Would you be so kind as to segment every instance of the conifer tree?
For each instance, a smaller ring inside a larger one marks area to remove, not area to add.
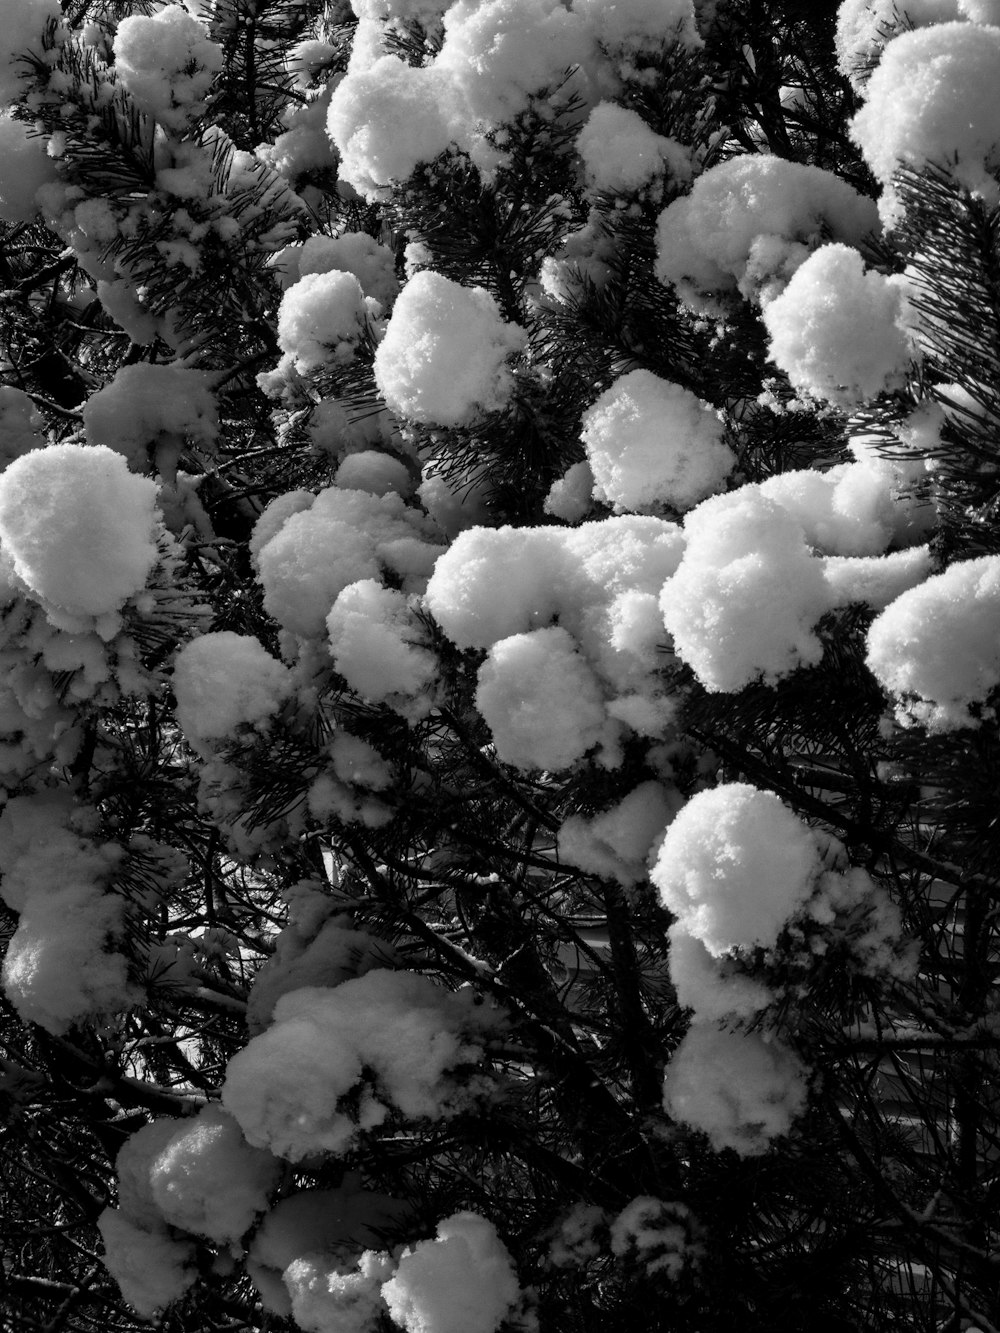
[[[0,30],[0,930],[0,1329],[367,1333],[586,1333],[1000,1329],[997,1276],[997,703],[1000,696],[1000,541],[996,529],[1000,338],[1000,6],[993,0],[845,0],[840,6],[779,0],[7,0]]]

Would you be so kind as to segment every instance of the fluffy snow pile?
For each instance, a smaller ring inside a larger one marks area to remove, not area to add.
[[[390,182],[408,179],[419,164],[432,161],[448,147],[453,135],[447,110],[450,91],[447,79],[441,77],[433,68],[413,68],[395,55],[384,55],[367,68],[350,70],[336,88],[330,100],[327,130],[340,155],[339,176],[367,198],[377,198]]]
[[[405,595],[374,580],[368,579],[349,584],[338,596],[326,621],[335,668],[358,694],[369,700],[387,703],[413,720],[429,711],[438,667],[437,658],[426,644],[426,634]]]
[[[685,518],[686,550],[675,575],[663,584],[660,601],[664,625],[673,637],[674,649],[710,692],[735,691],[759,679],[770,685],[800,667],[818,664],[823,648],[813,628],[831,603],[821,562],[812,556],[799,523],[782,506],[764,497],[756,486],[745,486],[736,491],[704,501]]]
[[[366,296],[370,297],[387,308],[398,293],[399,283],[395,273],[395,258],[392,250],[364,232],[350,232],[335,236],[315,235],[306,240],[303,244],[287,247],[274,257],[273,263],[283,289],[304,277],[336,270],[352,273],[358,280]]]
[[[677,141],[655,133],[637,112],[613,102],[601,102],[591,112],[576,141],[576,148],[582,162],[586,184],[590,190],[617,195],[636,194],[643,192],[662,191],[664,177],[683,183],[691,177],[691,153]]]
[[[358,345],[381,310],[379,303],[365,296],[357,277],[353,273],[334,268],[328,271],[311,273],[302,277],[284,292],[279,309],[277,330],[279,347],[302,374],[319,370],[328,363],[342,364],[353,359]]]
[[[5,0],[2,27],[0,31],[0,103],[5,106],[15,100],[25,88],[21,77],[29,71],[22,58],[29,53],[41,52],[43,35],[50,20],[61,25],[62,13],[58,0]]]
[[[948,170],[958,182],[995,205],[1000,196],[994,173],[1000,166],[1000,80],[995,76],[1000,60],[1000,27],[953,21],[900,34],[887,47],[867,86],[867,101],[850,123],[850,133],[884,190],[879,207],[887,226],[901,221],[901,205],[891,180],[900,164],[916,169],[931,165]]]
[[[171,463],[175,466],[182,448],[188,442],[206,451],[213,449],[218,430],[217,406],[204,373],[184,367],[141,363],[122,367],[108,384],[90,396],[83,409],[84,426],[89,443],[117,450],[126,457],[134,471],[147,471],[152,456],[162,474],[167,472]]]
[[[167,130],[183,134],[203,112],[211,86],[224,61],[223,49],[210,40],[203,25],[179,6],[169,6],[150,16],[137,15],[124,18],[118,25],[113,44],[116,73],[142,112],[156,120]]]
[[[487,412],[502,410],[509,401],[515,383],[506,362],[523,348],[526,334],[520,327],[505,323],[491,294],[479,287],[467,288],[427,269],[413,276],[399,295],[374,362],[375,380],[389,408],[412,421],[443,426],[464,426]]]
[[[238,726],[265,724],[279,709],[291,691],[290,672],[285,665],[271,656],[255,637],[223,631],[203,635],[184,645],[175,658],[172,685],[177,703],[177,719],[189,742],[196,749],[210,751],[212,742],[231,738]]]
[[[578,68],[590,56],[592,38],[577,9],[570,9],[557,0],[457,0],[444,15],[445,40],[433,69],[446,80],[454,100],[452,135],[487,173],[503,156],[482,137],[489,129],[510,123],[528,108],[532,100],[546,94],[553,101],[565,101],[583,86]]]
[[[107,447],[60,444],[28,452],[0,473],[0,544],[26,588],[49,611],[69,613],[71,617],[101,617],[118,611],[129,597],[142,590],[157,559],[155,485],[151,480],[131,474],[123,457]]]
[[[471,1034],[486,1021],[472,1007],[472,994],[447,992],[422,975],[378,969],[331,989],[311,987],[284,994],[274,1007],[274,1024],[230,1060],[222,1091],[223,1105],[239,1122],[249,1142],[295,1161],[321,1153],[342,1154],[349,1150],[359,1133],[382,1124],[394,1109],[409,1118],[442,1119],[461,1099],[460,1085],[449,1075],[454,1068],[477,1061],[482,1047]]]
[[[691,1010],[698,1022],[753,1020],[774,1001],[775,996],[767,986],[741,968],[737,951],[716,956],[705,945],[702,940],[689,933],[683,921],[679,920],[669,929],[669,973],[679,1006]]]
[[[423,591],[426,579],[441,548],[429,540],[435,535],[428,520],[392,492],[382,496],[334,486],[315,495],[296,491],[273,502],[259,520],[251,545],[264,591],[264,607],[288,632],[303,638],[323,638],[327,617],[340,593],[351,584],[366,580],[379,580],[383,568],[400,576],[404,591]]]
[[[1000,9],[995,0],[908,0],[904,10],[895,0],[843,0],[838,10],[835,43],[839,69],[851,81],[857,91],[863,92],[869,76],[886,44],[902,32],[964,18],[983,23],[996,23],[1000,18]]]
[[[386,1311],[381,1287],[392,1275],[394,1266],[388,1254],[365,1251],[354,1265],[330,1260],[327,1256],[310,1254],[293,1260],[284,1271],[283,1279],[290,1296],[292,1316],[298,1328],[307,1333],[368,1333],[379,1326],[379,1316]]]
[[[885,276],[874,270],[866,271],[860,254],[848,245],[825,245],[809,256],[794,273],[784,290],[768,303],[762,314],[770,339],[769,358],[787,374],[793,387],[847,408],[902,384],[915,350],[902,325],[906,278],[897,275]]]
[[[664,905],[675,915],[688,935],[697,938],[714,957],[737,948],[773,947],[783,926],[807,898],[820,869],[817,841],[809,828],[773,794],[744,783],[730,783],[699,793],[686,803],[668,827],[650,875]]]
[[[611,55],[633,59],[639,55],[655,55],[674,41],[689,49],[697,49],[703,44],[695,22],[695,8],[691,0],[609,0],[576,0],[573,10],[585,20],[599,44]]]
[[[810,252],[831,238],[854,246],[879,225],[876,206],[831,172],[767,155],[745,155],[722,162],[698,177],[690,193],[670,203],[662,212],[657,226],[656,275],[662,283],[674,286],[681,300],[698,312],[722,316],[735,293],[763,305],[779,293]]]
[[[0,893],[7,905],[19,914],[19,922],[7,949],[1,978],[8,998],[26,1022],[35,1022],[56,1035],[64,1032],[76,1021],[99,1014],[118,1012],[142,1001],[142,994],[129,980],[126,956],[118,949],[125,932],[126,902],[108,887],[123,857],[117,844],[103,844],[76,830],[79,823],[86,831],[86,814],[61,792],[45,791],[9,800],[0,819],[2,846]]]
[[[658,782],[650,781],[636,787],[612,807],[589,819],[579,815],[571,816],[560,827],[557,840],[558,855],[562,861],[596,875],[614,879],[627,887],[647,879],[647,860],[652,848],[683,802],[678,793]]]
[[[896,493],[900,478],[891,465],[875,458],[870,461],[841,464],[822,472],[809,468],[780,473],[760,484],[759,491],[766,499],[777,503],[800,524],[808,545],[826,554],[838,556],[862,556],[882,554],[895,537],[907,534],[911,519],[910,505]]]
[[[906,591],[887,606],[870,626],[866,664],[886,690],[898,699],[897,715],[901,721],[918,722],[934,732],[979,725],[979,708],[1000,682],[1000,556],[986,556],[953,564],[943,572]]]
[[[121,1150],[116,1163],[122,1211],[140,1226],[167,1225],[205,1237],[221,1246],[240,1241],[257,1215],[263,1212],[282,1172],[282,1164],[268,1153],[246,1144],[234,1119],[216,1104],[209,1104],[194,1117],[181,1121],[154,1121],[133,1135]]]
[[[493,645],[480,671],[475,704],[493,734],[499,759],[523,770],[559,770],[569,767],[601,740],[606,718],[601,684],[571,636],[563,627],[553,626],[507,637]]]
[[[418,1242],[404,1251],[394,1276],[381,1289],[393,1321],[408,1333],[495,1333],[521,1295],[513,1261],[491,1222],[473,1212],[459,1212],[438,1223],[436,1240]]]
[[[427,608],[458,647],[489,650],[480,672],[479,706],[491,727],[499,753],[528,770],[572,763],[600,741],[605,762],[616,764],[615,741],[622,725],[646,736],[663,736],[672,722],[673,708],[659,681],[663,632],[655,597],[664,580],[676,569],[684,546],[679,526],[654,517],[622,516],[577,527],[469,529],[459,535],[436,565],[427,589]]]
[[[737,461],[722,438],[724,427],[719,413],[686,389],[643,369],[621,376],[584,414],[582,438],[594,480],[594,496],[620,511],[649,512],[665,505],[684,511],[718,490]]]
[[[714,1150],[732,1149],[742,1156],[756,1156],[765,1153],[773,1140],[789,1131],[796,1117],[804,1110],[808,1091],[807,1070],[795,1053],[777,1038],[718,1029],[713,1023],[694,1023],[669,1061],[664,1083],[664,1107],[670,1115],[706,1134]]]
[[[15,118],[8,112],[1,112],[0,117],[0,220],[13,224],[32,222],[39,210],[35,195],[40,188],[56,179],[55,165],[46,152],[45,141],[41,136],[30,136],[28,126]]]

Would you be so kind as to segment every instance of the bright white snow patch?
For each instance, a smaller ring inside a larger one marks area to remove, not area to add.
[[[471,993],[451,994],[420,974],[377,969],[330,989],[313,987],[286,993],[276,1003],[273,1024],[230,1060],[222,1090],[224,1107],[238,1120],[249,1142],[295,1161],[320,1153],[348,1152],[360,1132],[380,1125],[394,1108],[409,1118],[442,1119],[461,1098],[461,1089],[449,1073],[456,1066],[478,1060],[482,1047],[465,1036],[482,1020],[471,1011]]]
[[[492,733],[499,759],[522,770],[561,770],[571,766],[600,740],[606,719],[600,683],[570,634],[562,627],[550,627],[506,638],[493,645],[479,672],[476,705]]]
[[[694,310],[711,315],[725,314],[727,300],[739,292],[744,298],[763,304],[779,293],[810,252],[829,238],[855,244],[879,225],[876,206],[831,172],[775,157],[757,154],[732,158],[709,169],[695,181],[691,193],[673,201],[660,215],[656,233],[657,251],[656,274],[661,282],[675,287],[680,298]]]
[[[405,596],[400,592],[371,579],[352,583],[340,593],[326,620],[335,668],[355,691],[366,699],[387,702],[412,717],[430,709],[430,693],[437,670],[437,658],[424,644],[425,635]]]
[[[421,163],[432,161],[447,148],[454,134],[446,110],[450,93],[449,84],[431,68],[413,68],[394,55],[382,55],[368,68],[350,69],[332,94],[327,119],[328,132],[340,155],[339,176],[367,198],[377,198],[392,181],[407,179]]]
[[[217,73],[223,67],[223,50],[209,38],[204,26],[179,6],[170,6],[151,16],[137,15],[121,19],[114,39],[115,71],[141,111],[172,131],[182,132],[205,110],[205,100]]]
[[[705,501],[685,518],[686,550],[675,575],[663,585],[660,602],[664,625],[673,637],[675,651],[695,672],[702,684],[712,692],[732,692],[760,679],[770,685],[800,667],[817,664],[823,648],[813,629],[830,604],[830,593],[824,581],[822,563],[809,552],[800,524],[778,504],[763,497],[756,486],[748,486]]]
[[[676,141],[656,133],[637,112],[615,103],[601,102],[591,113],[577,138],[576,147],[582,162],[587,186],[592,190],[618,195],[633,194],[662,185],[664,175],[682,182],[691,178],[690,152]]]
[[[504,322],[494,299],[484,288],[463,286],[427,269],[414,275],[400,293],[374,361],[375,380],[391,411],[416,422],[446,426],[466,425],[484,414],[505,407],[515,385],[506,361],[524,347],[525,330]]]
[[[817,843],[810,829],[775,794],[744,783],[729,783],[694,795],[668,827],[650,876],[665,907],[675,914],[685,931],[717,956],[737,948],[772,947],[787,921],[805,900],[820,869]]]
[[[595,482],[594,495],[619,511],[648,512],[664,505],[686,510],[719,489],[737,460],[722,438],[724,429],[720,414],[690,391],[646,370],[634,370],[619,379],[597,399],[584,415],[582,437]]]
[[[143,588],[156,560],[156,486],[152,480],[131,474],[123,457],[109,448],[60,443],[32,451],[11,463],[0,475],[0,542],[13,561],[16,573],[40,600],[76,615],[97,616],[118,610],[127,599]]]
[[[474,1212],[458,1212],[437,1225],[437,1240],[420,1242],[404,1251],[395,1276],[383,1285],[382,1292],[394,1322],[409,1333],[494,1333],[521,1295],[512,1258],[490,1222]]]
[[[1000,681],[1000,556],[986,556],[954,563],[943,572],[904,592],[877,617],[868,631],[867,665],[886,690],[899,698],[897,714],[902,721],[913,720],[936,732],[980,724],[970,708],[981,704]]]
[[[1000,60],[1000,28],[954,21],[900,34],[889,44],[869,81],[866,102],[850,123],[850,132],[873,172],[885,187],[879,210],[888,225],[901,221],[901,205],[890,182],[900,164],[917,170],[929,165],[949,169],[957,181],[995,205],[1000,192],[990,170],[1000,166],[1000,81],[995,77]]]
[[[353,359],[357,346],[380,311],[378,303],[366,297],[356,276],[350,272],[335,269],[325,272],[307,274],[285,291],[279,307],[277,331],[279,348],[291,358],[299,372],[315,371],[329,363],[342,364]]]
[[[915,351],[901,324],[905,279],[865,270],[861,254],[847,245],[831,244],[814,251],[798,268],[783,291],[766,305],[762,316],[770,338],[768,356],[788,377],[794,388],[847,407],[901,385]]]
[[[590,818],[571,816],[560,827],[557,840],[558,854],[563,862],[600,876],[614,879],[627,887],[642,881],[648,877],[647,859],[655,843],[683,803],[677,791],[652,780],[639,785],[614,806]]]

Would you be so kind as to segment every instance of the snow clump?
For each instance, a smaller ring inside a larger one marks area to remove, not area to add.
[[[811,252],[829,238],[855,245],[879,225],[875,205],[830,171],[766,155],[743,155],[715,165],[697,178],[690,193],[670,203],[660,215],[656,235],[656,277],[675,288],[680,299],[696,312],[722,317],[736,293],[763,306],[777,295]]]
[[[103,1263],[118,1285],[124,1300],[144,1319],[152,1319],[167,1306],[182,1296],[197,1281],[198,1273],[195,1264],[195,1247],[192,1241],[175,1238],[164,1228],[147,1229],[134,1222],[120,1210],[105,1208],[96,1221],[104,1247]]]
[[[874,270],[866,271],[860,253],[847,245],[831,244],[814,251],[797,269],[786,286],[763,310],[763,319],[770,338],[768,356],[788,377],[793,387],[847,408],[885,391],[902,386],[907,367],[914,358],[914,349],[901,323],[906,279],[898,275],[885,276]]]
[[[985,700],[1000,682],[1000,556],[986,556],[953,563],[949,568],[904,592],[886,607],[869,628],[866,664],[885,689],[898,699],[897,717],[903,724],[917,722],[935,733],[979,725]]]
[[[566,629],[553,626],[506,638],[493,645],[480,671],[475,705],[492,732],[499,759],[524,771],[565,769],[577,761],[601,739],[606,717],[600,682]]]
[[[610,504],[618,511],[649,512],[661,506],[688,509],[719,489],[737,462],[734,454],[722,439],[724,427],[719,413],[686,389],[645,370],[635,370],[621,377],[593,403],[584,415],[582,435],[594,481],[594,497]]]
[[[413,68],[395,55],[384,54],[368,68],[350,69],[333,92],[328,109],[327,130],[340,155],[339,177],[369,200],[377,199],[391,182],[406,180],[421,163],[431,162],[443,152],[452,140],[452,129],[446,110],[450,93],[448,81],[431,68]]]
[[[140,363],[120,368],[113,379],[89,398],[83,409],[84,428],[89,443],[114,449],[123,454],[134,471],[143,472],[149,468],[151,450],[161,474],[176,463],[185,444],[190,443],[208,452],[213,449],[218,430],[218,414],[216,402],[203,372],[179,366]]]
[[[838,8],[835,41],[839,69],[852,83],[856,91],[863,92],[869,76],[885,46],[902,32],[959,19],[970,0],[964,6],[957,0],[907,0],[905,8],[899,5],[898,0],[844,0]],[[987,5],[995,4],[995,0],[986,0]]]
[[[436,1240],[418,1242],[404,1251],[395,1275],[381,1287],[393,1321],[408,1333],[495,1333],[521,1295],[513,1261],[492,1223],[474,1212],[459,1212],[438,1223]]]
[[[696,25],[693,0],[613,0],[576,0],[574,11],[584,19],[600,46],[610,55],[619,57],[634,57],[641,54],[654,55],[674,41],[689,49],[699,49],[703,44]]]
[[[183,134],[203,112],[214,78],[224,64],[223,50],[207,36],[204,26],[179,6],[168,6],[152,16],[137,15],[124,18],[118,25],[113,44],[116,73],[142,113],[156,120],[167,130]]]
[[[353,690],[367,700],[385,702],[413,720],[425,715],[431,707],[434,680],[438,667],[437,659],[426,645],[426,635],[404,594],[369,578],[350,584],[338,596],[326,620],[335,667]]]
[[[234,1120],[219,1106],[211,1103],[190,1120],[170,1122],[173,1133],[148,1162],[149,1195],[166,1224],[206,1237],[220,1246],[238,1242],[250,1227],[256,1215],[264,1211],[281,1174],[282,1164],[268,1153],[247,1144]]]
[[[714,957],[735,949],[774,946],[784,925],[808,896],[821,869],[816,839],[810,829],[774,794],[745,783],[728,783],[693,796],[668,826],[650,876],[665,907],[676,915],[686,933],[701,942]]]
[[[506,362],[523,348],[526,335],[522,328],[504,322],[493,297],[482,287],[467,288],[427,269],[413,276],[400,293],[373,362],[376,382],[390,410],[417,423],[456,426],[466,425],[487,413],[504,409],[513,391],[514,381]]]
[[[209,753],[212,743],[232,738],[237,727],[246,725],[257,726],[267,722],[280,708],[291,691],[290,672],[284,664],[271,656],[256,637],[221,631],[203,635],[185,644],[175,657],[172,684],[177,703],[177,719],[189,743],[196,749]]]
[[[382,1124],[394,1109],[409,1118],[445,1118],[461,1101],[465,1087],[449,1076],[454,1067],[479,1060],[482,1047],[472,1034],[490,1020],[472,1009],[471,993],[451,994],[420,974],[377,969],[332,988],[310,987],[284,994],[275,1004],[273,1024],[230,1060],[222,1090],[223,1105],[239,1122],[248,1141],[295,1162],[319,1153],[343,1154],[351,1148],[359,1133]]]
[[[756,1156],[765,1153],[773,1140],[789,1132],[796,1117],[804,1110],[807,1097],[807,1070],[797,1055],[780,1040],[752,1032],[731,1032],[706,1022],[694,1022],[671,1058],[664,1081],[664,1105],[669,1115],[706,1134],[714,1151],[731,1148],[741,1156]]]
[[[592,110],[576,141],[576,149],[581,158],[586,184],[590,190],[616,195],[637,194],[644,191],[662,191],[664,176],[683,183],[691,177],[691,153],[675,140],[657,134],[637,112],[615,103],[602,102]]]
[[[306,1333],[368,1333],[379,1326],[379,1315],[386,1311],[381,1288],[394,1272],[394,1265],[388,1254],[364,1251],[353,1267],[321,1255],[310,1254],[293,1260],[284,1271],[283,1280],[290,1296],[292,1316],[296,1325]]]
[[[663,584],[660,599],[663,623],[672,636],[675,651],[710,692],[734,692],[758,680],[771,685],[798,668],[819,663],[823,647],[813,629],[830,605],[831,594],[824,580],[822,563],[809,552],[801,525],[777,503],[762,496],[758,487],[750,485],[705,501],[687,515],[684,527],[688,542],[677,572]]]
[[[353,359],[358,345],[382,310],[381,306],[371,298],[366,297],[356,276],[344,270],[334,269],[326,272],[307,274],[287,289],[281,299],[277,324],[278,345],[300,373],[315,371],[330,363],[343,364]]]
[[[878,209],[887,227],[902,221],[902,205],[891,182],[900,165],[917,170],[931,165],[948,171],[959,184],[980,195],[992,206],[1000,200],[995,174],[1000,165],[1000,80],[995,76],[1000,60],[1000,28],[953,21],[900,34],[887,47],[867,86],[867,101],[850,122],[850,133],[884,190]]]
[[[77,617],[99,617],[118,611],[127,600],[143,588],[157,559],[155,482],[129,473],[124,457],[108,448],[65,443],[34,450],[14,461],[0,475],[0,541],[19,578],[42,604]]]

